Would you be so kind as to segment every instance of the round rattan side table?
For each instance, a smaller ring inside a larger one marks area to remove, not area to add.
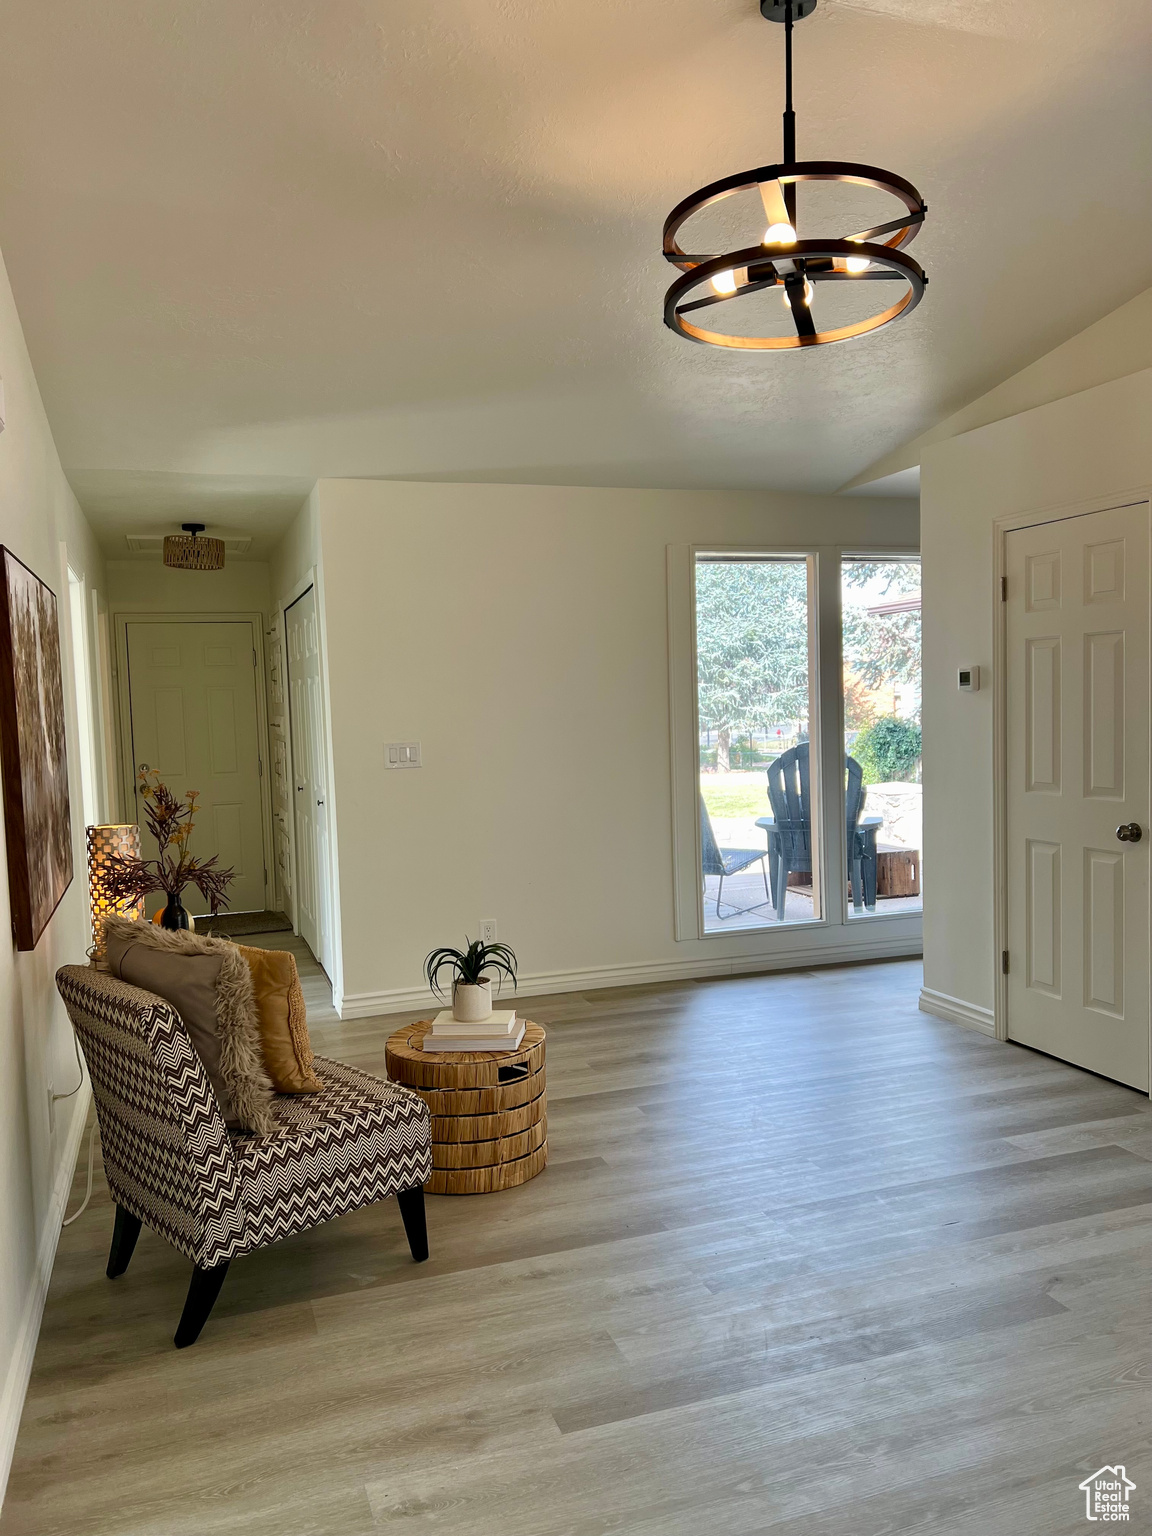
[[[431,1026],[427,1021],[406,1026],[392,1034],[385,1045],[388,1078],[420,1092],[431,1112],[433,1172],[425,1188],[429,1194],[478,1194],[507,1189],[530,1180],[543,1170],[547,1160],[547,1113],[544,1028],[528,1022],[519,1049],[508,1052],[433,1053],[422,1051],[422,1038]]]

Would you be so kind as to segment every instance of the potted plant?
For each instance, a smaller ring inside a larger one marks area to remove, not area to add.
[[[139,773],[139,790],[143,803],[145,821],[156,842],[159,856],[153,860],[112,856],[105,882],[107,893],[114,901],[137,901],[154,892],[164,892],[168,899],[160,922],[164,928],[188,930],[193,924],[179,897],[187,886],[194,885],[208,903],[214,917],[223,905],[235,871],[218,867],[216,855],[203,861],[189,854],[188,848],[198,807],[198,791],[189,791],[181,801],[160,781],[158,774],[143,764]]]
[[[485,944],[480,941],[467,942],[468,948],[464,952],[448,947],[437,948],[428,955],[425,962],[425,975],[430,988],[437,996],[445,997],[441,982],[441,973],[447,969],[451,976],[453,1018],[459,1022],[476,1023],[487,1019],[492,1010],[492,982],[490,973],[496,976],[498,991],[502,977],[509,977],[515,989],[517,983],[515,954],[508,946],[500,943]]]

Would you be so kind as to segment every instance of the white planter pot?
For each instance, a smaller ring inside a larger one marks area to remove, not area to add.
[[[453,1017],[457,1022],[474,1023],[485,1021],[492,1013],[492,985],[490,979],[475,985],[456,983],[453,992]]]

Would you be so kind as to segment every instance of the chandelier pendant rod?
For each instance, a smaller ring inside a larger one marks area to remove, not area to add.
[[[783,116],[783,163],[790,165],[796,162],[795,142],[795,114],[793,109],[792,64],[793,8],[790,0],[786,5],[785,26],[785,76],[786,98]],[[784,199],[788,214],[788,222],[796,229],[796,182],[790,182],[783,185]]]

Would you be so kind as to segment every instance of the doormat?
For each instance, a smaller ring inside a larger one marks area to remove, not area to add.
[[[291,931],[292,925],[287,915],[282,912],[265,910],[245,913],[222,913],[213,918],[197,918],[197,927],[203,931],[222,937],[229,938],[255,934],[285,931]]]

